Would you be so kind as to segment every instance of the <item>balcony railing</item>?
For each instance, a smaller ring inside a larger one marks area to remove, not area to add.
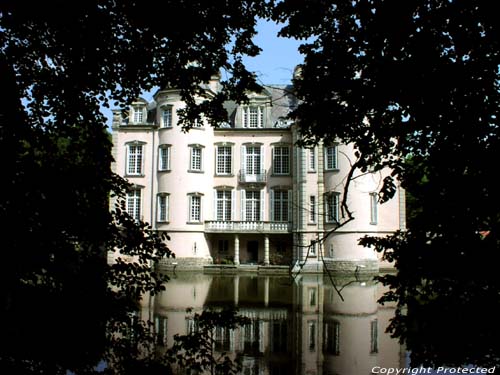
[[[214,233],[219,232],[252,233],[291,233],[292,225],[288,222],[277,222],[255,221],[229,221],[209,220],[205,222],[205,231]]]
[[[259,173],[255,173],[241,169],[238,176],[239,178],[239,182],[242,183],[265,183],[266,181],[266,171],[262,169]]]

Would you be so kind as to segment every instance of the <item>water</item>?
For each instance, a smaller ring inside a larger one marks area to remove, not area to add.
[[[172,346],[174,334],[186,334],[193,324],[185,308],[190,308],[199,313],[208,307],[236,306],[241,314],[251,319],[251,324],[230,332],[218,332],[217,350],[227,351],[243,359],[243,374],[327,374],[346,375],[371,374],[376,368],[400,368],[406,365],[405,353],[398,341],[389,337],[385,330],[394,312],[394,306],[380,305],[376,302],[384,291],[382,286],[370,279],[343,278],[335,281],[338,293],[328,278],[322,275],[302,275],[292,282],[288,276],[229,275],[225,276],[188,273],[178,273],[166,284],[166,291],[156,296],[143,301],[142,315],[155,323],[155,331],[162,336],[166,348]]]

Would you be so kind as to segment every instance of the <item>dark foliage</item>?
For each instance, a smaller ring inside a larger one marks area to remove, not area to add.
[[[251,41],[257,16],[264,15],[263,1],[167,1],[157,5],[142,2],[101,0],[72,2],[56,0],[36,2],[6,0],[0,3],[0,85],[3,95],[0,117],[0,155],[2,159],[2,197],[0,204],[3,267],[0,273],[0,373],[65,374],[68,369],[79,373],[93,373],[96,364],[103,360],[120,368],[119,363],[140,363],[149,369],[156,367],[135,355],[142,350],[129,337],[148,339],[147,330],[133,322],[133,313],[141,294],[158,292],[164,279],[152,271],[151,265],[162,257],[171,255],[160,236],[144,223],[136,223],[119,205],[109,212],[109,199],[114,196],[123,197],[128,185],[111,172],[111,145],[99,107],[108,104],[107,97],[115,105],[125,107],[143,91],[156,87],[179,87],[186,102],[192,105],[201,85],[222,69],[232,75],[212,102],[201,102],[185,115],[191,119],[203,112],[216,122],[227,117],[221,103],[225,98],[242,99],[245,87],[256,87],[251,74],[241,64],[242,55],[255,55],[259,50]],[[133,261],[107,266],[107,251],[119,251]],[[166,22],[166,13],[175,18],[177,22]]]
[[[492,2],[448,0],[365,0],[338,2],[284,0],[277,5],[274,17],[287,23],[281,34],[312,39],[301,47],[305,60],[295,84],[300,104],[293,114],[300,122],[307,143],[321,139],[355,143],[357,151],[357,166],[363,171],[391,167],[394,178],[386,180],[381,192],[388,198],[397,180],[411,193],[419,208],[413,212],[408,231],[389,238],[362,240],[363,245],[373,246],[395,262],[399,274],[381,279],[393,289],[383,299],[398,301],[398,312],[389,329],[404,341],[412,354],[412,365],[460,365],[466,363],[485,365],[500,364],[498,338],[500,329],[496,316],[500,310],[500,280],[498,276],[499,222],[500,196],[497,191],[495,164],[500,158],[499,112],[500,108],[499,75],[500,58],[499,43],[499,25]]]

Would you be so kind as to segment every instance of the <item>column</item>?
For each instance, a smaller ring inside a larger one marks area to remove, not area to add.
[[[269,285],[270,279],[269,281],[269,276],[266,276],[264,280],[264,303],[266,307],[268,306],[269,302]]]
[[[239,300],[239,275],[236,275],[233,280],[234,292],[234,305],[237,306],[238,306]]]
[[[267,235],[265,235],[264,250],[264,265],[268,265],[270,264],[269,257],[269,236]]]
[[[239,238],[238,234],[235,234],[234,243],[234,263],[235,265],[239,265],[240,264],[239,253]]]

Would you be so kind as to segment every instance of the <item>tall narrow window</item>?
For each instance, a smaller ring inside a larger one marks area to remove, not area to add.
[[[312,195],[309,198],[309,222],[312,223],[316,223],[316,196]]]
[[[232,218],[232,192],[229,190],[216,190],[216,217],[218,221],[230,221]]]
[[[127,192],[126,201],[126,209],[128,214],[135,220],[140,220],[141,216],[141,205],[140,207],[141,199],[141,190],[139,189],[134,189]]]
[[[374,224],[373,225],[377,224],[378,220],[378,195],[376,192],[372,192],[371,194],[370,192],[370,224]]]
[[[172,106],[169,105],[169,106],[162,107],[161,118],[161,127],[164,128],[171,128],[172,126]]]
[[[160,222],[167,222],[169,219],[169,195],[164,193],[163,194],[159,194],[157,200],[157,220]]]
[[[272,204],[273,210],[273,221],[282,222],[289,222],[289,194],[288,190],[273,190],[273,200]]]
[[[250,128],[259,128],[263,127],[264,119],[264,106],[247,106],[242,109],[243,117],[243,127]]]
[[[290,150],[288,146],[283,147],[279,146],[273,148],[273,173],[279,175],[288,175],[290,172]]]
[[[254,190],[246,190],[245,193],[245,221],[260,221],[261,219],[260,214],[261,210],[260,191]]]
[[[191,146],[190,159],[190,171],[201,172],[202,170],[202,147],[196,146]]]
[[[261,166],[261,146],[246,146],[245,170],[246,175],[258,175],[262,173]]]
[[[157,342],[160,345],[165,345],[167,341],[167,321],[168,321],[167,317],[156,315],[154,318],[154,324]]]
[[[165,171],[170,170],[170,146],[165,145],[161,145],[159,148],[159,161],[158,170],[161,171]]]
[[[325,218],[327,223],[338,223],[339,219],[339,194],[334,192],[325,195],[325,208],[326,218]]]
[[[134,176],[142,175],[143,165],[143,144],[127,144],[127,164],[126,171],[128,176]]]
[[[232,172],[232,148],[229,146],[217,146],[216,165],[216,175],[230,175]]]
[[[326,321],[325,324],[323,334],[324,334],[323,345],[323,350],[325,354],[336,355],[340,355],[340,323],[337,321]]]
[[[315,172],[316,170],[316,151],[315,147],[313,147],[308,149],[309,153],[308,162],[308,171],[311,172]]]
[[[325,170],[334,170],[338,169],[338,153],[337,146],[330,146],[325,148]]]
[[[316,322],[314,321],[309,321],[308,324],[308,342],[309,350],[311,351],[315,351],[316,349]]]
[[[201,196],[197,195],[190,195],[189,198],[189,222],[200,222],[201,220]]]
[[[317,241],[313,240],[310,241],[309,255],[311,256],[315,256],[317,255],[317,251],[316,249],[317,245]]]

